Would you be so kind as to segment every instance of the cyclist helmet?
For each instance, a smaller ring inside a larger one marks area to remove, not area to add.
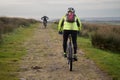
[[[75,14],[75,12],[74,8],[70,7],[69,9],[68,7],[68,12],[74,12]]]

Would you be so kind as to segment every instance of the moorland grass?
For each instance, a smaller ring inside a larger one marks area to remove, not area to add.
[[[110,75],[113,79],[114,80],[120,80],[120,54],[113,52],[101,50],[93,47],[91,43],[90,39],[84,38],[81,37],[81,39],[79,36],[78,41],[78,45],[80,48],[81,49],[82,49],[85,54],[86,52],[85,56],[88,58],[93,60],[100,69],[107,73],[109,74],[107,75]]]
[[[22,46],[25,40],[27,40],[31,35],[32,37],[32,32],[33,32],[36,26],[38,26],[38,24],[32,24],[34,25],[30,25],[28,29],[28,27],[26,28],[21,27],[17,29],[10,33],[4,34],[3,37],[4,40],[0,46],[0,80],[18,80],[17,77],[17,72],[19,69],[19,62],[22,56],[26,54],[26,50],[25,50],[24,46]]]

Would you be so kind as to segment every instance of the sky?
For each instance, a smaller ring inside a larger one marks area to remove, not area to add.
[[[66,14],[67,10],[69,7],[73,7],[75,10],[77,16],[78,14],[78,16],[83,18],[88,17],[120,17],[120,0],[0,0],[0,16],[16,17],[31,18],[39,19],[43,16],[45,15],[49,17],[51,19],[55,19],[60,18],[64,15]]]

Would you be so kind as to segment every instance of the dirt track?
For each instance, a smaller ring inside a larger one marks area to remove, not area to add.
[[[78,58],[79,60],[73,64],[73,70],[71,73],[68,68],[67,61],[62,55],[62,36],[57,34],[57,32],[50,27],[50,23],[47,28],[48,29],[40,29],[41,25],[37,28],[32,38],[25,42],[25,46],[27,49],[27,53],[23,58],[21,62],[20,71],[20,80],[111,80],[111,79],[107,77],[104,73],[97,68],[93,62],[85,58],[83,53],[79,50],[78,51]]]

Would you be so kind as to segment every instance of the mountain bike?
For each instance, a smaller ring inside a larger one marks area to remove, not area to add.
[[[67,57],[69,68],[70,71],[72,71],[73,65],[73,61],[74,61],[73,57],[73,53],[72,40],[71,33],[68,38],[69,38],[69,41],[67,45]]]
[[[44,28],[48,27],[47,26],[47,21],[43,21]]]

